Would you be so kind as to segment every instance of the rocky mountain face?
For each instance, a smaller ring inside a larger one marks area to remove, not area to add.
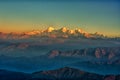
[[[82,71],[81,71],[77,69],[66,67],[63,68],[57,69],[58,70],[45,71],[37,72],[33,73],[36,77],[41,78],[40,76],[42,73],[42,76],[43,74],[42,79],[43,77],[44,76],[45,79],[51,79],[55,80],[53,79],[58,80],[78,80],[82,79],[87,80],[96,79],[94,78],[95,77],[97,78],[98,77],[100,78],[97,80],[101,80],[104,78],[100,75],[95,74],[90,75],[92,74]],[[94,75],[94,77],[93,78],[93,75]]]
[[[55,50],[51,50],[48,54],[49,57],[52,58],[60,56],[67,57],[75,57],[88,56],[92,56],[96,58],[107,58],[108,60],[113,58],[116,57],[120,57],[120,47],[99,47],[97,48],[88,48],[77,50],[79,49],[75,50],[63,51]]]
[[[120,75],[115,75],[117,76],[113,75],[101,75],[87,72],[79,70],[79,69],[72,68],[68,67],[63,67],[65,68],[61,68],[56,70],[45,71],[37,72],[33,73],[34,77],[39,79],[43,78],[41,79],[50,80],[119,80],[120,79]],[[42,74],[42,78],[41,76]],[[34,78],[32,79],[34,80]]]
[[[4,70],[0,70],[0,80],[120,80],[120,75],[101,75],[93,73],[89,73],[89,72],[82,71],[78,69],[67,67],[63,67],[65,68],[62,68],[54,70],[43,71],[35,72],[31,74],[22,73],[18,72],[8,71]]]

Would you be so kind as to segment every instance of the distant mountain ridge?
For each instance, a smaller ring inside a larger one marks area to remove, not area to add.
[[[112,59],[114,57],[120,57],[120,47],[98,47],[96,48],[86,48],[82,49],[78,50],[80,49],[66,51],[52,50],[48,53],[49,57],[52,58],[59,56],[69,57],[73,57],[88,56],[92,56],[98,58],[102,58],[106,57],[108,59]]]
[[[76,29],[78,28],[74,29],[69,29],[65,27],[58,29],[53,28],[55,27],[48,27],[47,29],[43,30],[35,30],[27,32],[19,33],[12,33],[14,32],[8,33],[4,33],[0,32],[0,39],[23,39],[33,37],[42,37],[57,38],[96,38],[94,39],[99,38],[104,38],[106,37],[102,34],[100,34],[97,32],[93,34],[91,33],[89,33],[81,29]]]

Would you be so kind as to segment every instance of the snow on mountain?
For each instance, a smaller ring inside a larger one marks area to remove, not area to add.
[[[60,29],[63,33],[65,33],[69,30],[65,27],[64,27]]]
[[[30,38],[35,36],[39,37],[43,37],[47,36],[45,37],[56,38],[60,37],[63,38],[71,38],[69,37],[73,38],[71,37],[76,38],[74,37],[78,38],[82,38],[80,37],[84,38],[82,37],[87,38],[101,38],[105,37],[101,34],[96,33],[94,34],[89,33],[81,29],[69,29],[65,27],[63,27],[60,29],[56,29],[53,27],[48,27],[47,29],[43,30],[35,30],[27,32],[21,33],[17,34],[19,33],[12,33],[14,32],[10,33],[6,33],[6,34],[1,32],[0,35],[0,39],[23,39]]]
[[[51,32],[55,30],[56,29],[52,27],[48,27],[46,31],[49,32]]]
[[[35,31],[25,32],[25,35],[31,35],[29,36],[36,35],[37,35],[41,33],[41,31],[37,30],[33,30]]]

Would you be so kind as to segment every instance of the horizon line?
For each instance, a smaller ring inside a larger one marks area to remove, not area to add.
[[[109,2],[113,1],[111,2],[119,1],[120,3],[120,0],[0,0],[0,2],[13,2],[11,1],[18,2],[25,2],[23,1],[27,2],[25,1],[29,2],[33,1],[32,2],[38,1],[47,2],[54,2],[52,1],[57,2],[77,2],[75,1],[80,2],[93,2],[91,1],[98,2],[107,2],[105,1]]]

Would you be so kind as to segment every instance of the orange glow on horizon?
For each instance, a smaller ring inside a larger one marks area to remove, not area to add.
[[[36,31],[43,30],[48,29],[48,27],[49,27],[49,33],[50,32],[56,29],[55,27],[54,29],[54,25],[52,28],[50,27],[48,26],[44,26],[44,29],[43,28],[41,25],[37,26],[35,26],[31,23],[17,22],[5,22],[7,23],[3,22],[1,23],[0,21],[0,32],[7,33],[12,33],[10,32],[18,33],[27,32],[35,30]],[[107,31],[109,32],[101,31],[99,31],[98,30],[99,29],[90,29],[92,28],[88,29],[83,29],[83,30],[80,28],[78,28],[79,33],[80,32],[84,32],[84,30],[88,32],[89,33],[93,33],[97,32],[98,31],[98,32],[99,33],[104,34],[102,35],[106,35],[110,37],[120,37],[119,31],[117,34],[117,32],[115,33]],[[61,28],[63,32],[64,32],[68,31],[66,30],[71,28],[66,27],[67,28],[64,27],[62,28]],[[75,29],[78,29],[76,28],[72,28],[73,29],[69,32],[72,34],[73,34]],[[34,32],[30,33],[31,34],[36,34],[37,32],[32,33]]]

